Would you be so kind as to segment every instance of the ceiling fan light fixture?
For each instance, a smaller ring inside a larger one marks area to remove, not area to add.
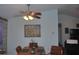
[[[27,16],[23,16],[24,21],[25,20],[29,20]]]
[[[30,9],[30,4],[27,4],[28,10],[19,12],[22,13],[20,15],[16,15],[16,17],[20,16],[25,20],[29,20],[40,19],[41,17],[40,18],[41,14],[40,12],[32,11]]]
[[[31,16],[29,16],[27,17],[31,20],[35,19]]]
[[[35,19],[31,16],[24,16],[22,17],[26,20],[32,20]]]

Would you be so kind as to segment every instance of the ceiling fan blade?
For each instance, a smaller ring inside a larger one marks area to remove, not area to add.
[[[35,15],[41,15],[41,13],[40,12],[36,12]]]
[[[29,14],[29,15],[33,16],[40,15],[42,14],[40,12],[36,12],[30,11]]]
[[[32,16],[35,18],[41,19],[40,18],[42,17],[36,16]]]

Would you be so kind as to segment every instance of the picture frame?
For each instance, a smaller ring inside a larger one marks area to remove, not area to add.
[[[30,25],[24,25],[24,36],[27,37],[40,37],[41,36],[41,32],[40,25],[38,24],[32,25],[34,24]]]
[[[68,34],[69,32],[69,28],[67,26],[65,29],[65,34]]]
[[[76,27],[79,28],[79,24],[76,24]]]

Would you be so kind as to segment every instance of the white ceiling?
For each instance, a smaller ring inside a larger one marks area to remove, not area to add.
[[[78,4],[76,5],[77,4],[72,5],[64,4],[31,4],[30,9],[36,11],[41,11],[39,12],[53,9],[57,9],[58,7],[59,13],[60,15],[61,13],[64,14],[71,15],[72,16],[79,17],[79,5]],[[23,4],[0,4],[0,16],[6,18],[10,18],[16,15],[19,15],[20,14],[20,10],[21,11],[27,10],[27,5]]]

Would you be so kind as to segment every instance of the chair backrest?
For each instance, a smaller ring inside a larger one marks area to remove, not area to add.
[[[21,50],[22,52],[22,47],[21,46],[17,46],[16,49],[17,54],[20,54]]]
[[[59,46],[52,46],[51,49],[50,54],[55,55],[63,55],[63,48]]]

